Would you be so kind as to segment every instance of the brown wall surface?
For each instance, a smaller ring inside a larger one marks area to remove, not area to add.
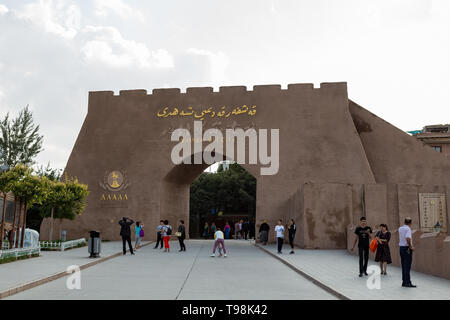
[[[362,142],[364,149],[377,183],[412,184],[445,184],[449,183],[450,177],[450,161],[441,153],[437,152],[420,141],[383,120],[350,100],[349,101],[349,109]]]
[[[88,184],[90,192],[86,211],[74,221],[64,221],[63,226],[70,238],[85,236],[90,229],[100,230],[104,239],[119,239],[118,221],[123,215],[141,221],[152,231],[161,218],[168,218],[173,226],[180,217],[189,222],[188,186],[204,169],[207,165],[175,166],[170,159],[171,149],[177,142],[170,142],[170,133],[176,128],[188,128],[192,135],[193,117],[178,117],[158,118],[157,113],[166,107],[184,109],[191,105],[196,110],[225,106],[229,109],[244,105],[256,105],[257,112],[254,116],[242,115],[227,118],[203,120],[203,132],[209,128],[231,128],[280,129],[280,161],[278,175],[260,176],[260,165],[242,165],[257,178],[257,197],[256,220],[267,219],[272,227],[277,219],[285,215],[287,201],[299,185],[308,181],[322,183],[374,183],[375,181],[348,109],[347,83],[323,83],[320,88],[313,88],[313,84],[299,84],[289,85],[287,90],[281,90],[280,85],[264,86],[254,86],[253,91],[247,91],[245,87],[221,87],[219,92],[213,92],[212,88],[188,88],[186,93],[180,93],[180,89],[155,89],[151,95],[144,90],[121,91],[119,96],[110,91],[89,93],[88,113],[67,164],[66,173],[70,176],[77,176],[80,182]],[[115,169],[125,172],[130,186],[121,192],[127,195],[128,201],[102,201],[101,196],[106,193],[99,185],[105,175]],[[48,221],[44,220],[40,234],[48,235]],[[154,238],[154,232],[146,233]]]

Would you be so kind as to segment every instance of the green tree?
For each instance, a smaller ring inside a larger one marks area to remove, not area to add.
[[[64,182],[51,181],[49,191],[43,205],[41,205],[41,217],[44,218],[48,217],[50,219],[51,228],[50,226],[49,240],[53,240],[53,227],[54,219],[65,219],[74,220],[77,215],[81,215],[84,209],[86,204],[85,200],[88,194],[88,185],[80,184],[77,179],[70,179],[66,178]]]
[[[15,176],[11,174],[12,173],[8,170],[9,171],[4,171],[0,172],[0,192],[2,193],[3,199],[3,203],[2,212],[0,212],[0,223],[1,221],[0,229],[1,227],[0,234],[0,249],[2,248],[4,235],[4,228],[6,208],[6,197],[7,193],[11,191],[12,186],[14,182]]]
[[[246,212],[254,216],[256,209],[256,179],[238,164],[234,163],[229,165],[229,169],[224,171],[220,164],[217,173],[210,173],[204,172],[191,184],[190,193],[190,212],[197,220],[201,217],[209,214],[213,208],[215,212],[222,211],[225,213]]]
[[[36,176],[32,175],[32,169],[24,165],[20,164],[14,167],[9,171],[12,176],[14,181],[12,185],[11,190],[16,198],[20,199],[21,203],[24,207],[24,211],[27,212],[28,207],[34,204],[41,204],[46,198],[49,190],[49,186],[50,180],[44,177],[43,178]],[[23,232],[20,240],[21,246],[23,246],[24,232]],[[26,226],[27,214],[25,214],[24,221],[23,225]]]
[[[35,157],[42,150],[43,136],[39,134],[39,125],[35,125],[32,114],[27,105],[15,119],[10,119],[9,112],[0,123],[0,161],[2,165],[6,164],[12,167],[16,166],[17,164],[32,165]]]

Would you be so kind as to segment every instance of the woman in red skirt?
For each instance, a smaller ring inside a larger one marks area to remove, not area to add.
[[[163,237],[164,247],[164,252],[170,252],[170,248],[169,244],[170,236],[172,232],[172,228],[169,224],[168,220],[164,220],[164,225],[161,231],[162,239]]]

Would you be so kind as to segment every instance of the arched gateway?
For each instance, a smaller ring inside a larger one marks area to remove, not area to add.
[[[252,92],[243,87],[221,87],[217,93],[211,88],[188,88],[184,94],[178,89],[156,89],[149,95],[146,90],[126,90],[115,96],[112,91],[90,92],[88,112],[66,167],[67,174],[78,178],[80,182],[88,184],[90,192],[86,211],[74,221],[63,221],[63,227],[71,238],[87,236],[89,230],[99,230],[104,239],[119,239],[118,221],[123,215],[146,223],[148,238],[155,237],[153,230],[161,217],[174,223],[180,218],[189,221],[189,186],[208,165],[202,158],[201,152],[211,141],[196,140],[194,127],[199,124],[203,134],[207,129],[216,128],[222,132],[225,152],[226,129],[254,129],[257,134],[257,162],[251,161],[248,148],[250,139],[246,139],[246,160],[242,166],[257,178],[257,194],[256,217],[257,225],[265,218],[272,227],[277,219],[295,217],[298,227],[296,242],[303,247],[322,248],[346,248],[346,227],[362,214],[398,225],[402,215],[418,215],[417,208],[406,203],[410,196],[415,199],[414,186],[434,192],[438,189],[448,195],[450,162],[441,155],[347,99],[347,83],[322,83],[319,89],[310,84],[293,84],[283,91],[279,85],[254,86]],[[180,141],[172,141],[173,133],[180,128],[187,129],[192,135],[183,141],[192,146],[182,157],[192,159],[191,163],[174,164],[171,154]],[[274,155],[276,147],[271,139],[271,129],[278,131],[279,161],[268,162],[260,152],[264,147],[263,142],[268,142],[266,156]],[[47,234],[49,223],[45,220],[41,228],[41,234]],[[262,174],[270,165],[276,174]],[[260,132],[267,130],[266,136]]]

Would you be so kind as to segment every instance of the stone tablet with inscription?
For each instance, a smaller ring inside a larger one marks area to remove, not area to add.
[[[430,232],[434,231],[434,226],[439,222],[441,228],[441,232],[447,232],[446,209],[446,203],[445,194],[441,193],[419,193],[420,224],[421,230]]]

